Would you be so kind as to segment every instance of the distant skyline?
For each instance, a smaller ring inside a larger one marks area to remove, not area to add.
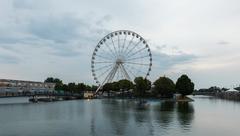
[[[61,79],[65,82],[83,82],[89,84],[95,84],[91,72],[90,66],[91,56],[94,48],[100,39],[110,32],[125,29],[134,31],[144,37],[149,44],[153,55],[153,65],[149,80],[154,81],[160,76],[165,75],[175,80],[183,74],[187,74],[193,80],[196,88],[207,88],[211,86],[228,87],[232,87],[240,84],[240,12],[240,1],[236,0],[200,0],[196,1],[190,0],[152,0],[148,1],[144,0],[123,0],[119,1],[105,0],[98,1],[94,0],[82,1],[84,0],[43,0],[39,1],[27,0],[0,0],[0,79],[12,79],[42,81],[48,77],[57,77]]]

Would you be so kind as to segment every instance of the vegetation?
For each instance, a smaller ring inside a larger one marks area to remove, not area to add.
[[[187,75],[183,75],[177,80],[176,84],[169,78],[165,76],[159,78],[153,83],[154,87],[152,89],[151,85],[151,81],[145,78],[141,77],[137,77],[134,79],[134,83],[130,81],[125,79],[118,81],[104,84],[102,90],[108,93],[113,92],[119,92],[123,94],[127,93],[127,95],[129,95],[137,97],[149,97],[147,96],[155,97],[159,97],[172,98],[174,94],[176,91],[184,96],[192,93],[194,88],[194,85],[190,78],[189,79]],[[56,83],[55,90],[58,91],[62,91],[72,93],[82,93],[85,91],[96,91],[97,87],[98,86],[90,86],[83,83],[77,83],[71,82],[73,83],[64,84],[61,79],[50,77],[45,80],[45,82],[54,83]]]
[[[121,90],[125,91],[123,90],[128,90],[133,89],[133,85],[134,86],[132,82],[128,80],[124,79],[122,80],[121,80],[117,82],[108,83],[104,84],[103,89],[103,91],[107,91],[107,92],[111,91],[115,91],[116,92]]]
[[[156,95],[160,95],[162,97],[173,97],[173,95],[175,92],[175,85],[173,81],[169,78],[164,76],[165,77],[161,77],[154,82],[154,94]]]
[[[119,88],[122,90],[128,90],[133,89],[134,86],[132,82],[128,80],[124,79],[119,81],[118,80],[119,86]]]
[[[71,83],[65,84],[62,82],[63,81],[57,78],[49,77],[43,82],[49,83],[53,83],[57,84],[55,86],[55,90],[59,92],[63,91],[66,92],[73,93],[77,93],[79,94],[84,92],[85,91],[95,91],[97,88],[97,86],[90,86],[83,83],[77,83],[77,84],[73,82]]]
[[[145,96],[146,92],[146,90],[150,90],[151,88],[151,81],[148,80],[148,79],[141,77],[136,77],[134,80],[135,85],[134,94],[135,96],[139,96],[141,97]]]
[[[62,80],[61,80],[57,78],[49,77],[43,82],[50,83],[55,83],[56,85],[55,86],[55,90],[58,91],[62,90],[63,84]]]
[[[235,89],[239,91],[240,91],[240,86],[235,88],[233,89]]]
[[[184,96],[192,94],[194,90],[194,84],[191,80],[187,75],[183,75],[179,78],[178,79],[176,83],[176,88],[177,92],[183,95]]]

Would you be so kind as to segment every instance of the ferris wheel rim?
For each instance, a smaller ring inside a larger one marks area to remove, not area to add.
[[[150,48],[145,39],[137,33],[133,31],[127,30],[116,30],[118,31],[114,31],[104,36],[98,43],[95,47],[93,52],[91,62],[91,66],[92,76],[93,76],[96,83],[100,85],[100,84],[104,81],[100,82],[96,74],[95,64],[98,63],[106,63],[110,64],[106,67],[112,67],[110,66],[114,64],[115,63],[110,61],[100,62],[95,62],[95,58],[98,56],[99,57],[104,57],[100,55],[97,55],[97,53],[103,43],[106,44],[106,42],[105,41],[110,39],[111,38],[113,45],[114,47],[115,46],[113,40],[112,41],[112,37],[119,35],[126,35],[126,37],[129,35],[131,36],[132,34],[132,38],[137,37],[135,38],[139,38],[139,43],[142,42],[145,46],[137,51],[141,52],[141,50],[147,49],[148,55],[144,56],[149,58],[149,63],[145,65],[148,66],[147,72],[146,73],[144,77],[147,78],[150,74],[151,69],[152,65],[152,56]],[[112,57],[117,58],[117,56],[115,56],[120,54],[115,49],[115,47],[112,50],[110,47],[111,53],[108,54]],[[131,50],[127,52],[127,57],[129,57],[129,52],[131,52]],[[131,58],[127,60],[136,59],[138,58]],[[132,49],[137,46],[137,45],[130,49],[134,50]],[[118,53],[118,54],[114,54],[113,52]],[[105,59],[110,59],[106,57],[105,57]],[[128,61],[127,61],[123,63],[128,63]],[[138,53],[139,52],[135,52],[133,53]],[[125,42],[126,38],[125,38],[124,42]],[[109,68],[107,71],[110,69],[112,68]],[[105,68],[105,66],[102,67]],[[106,46],[108,46],[107,44]],[[127,50],[126,48],[125,50]],[[114,49],[115,51],[113,51]],[[136,54],[132,54],[134,55]],[[124,44],[125,46],[125,43]],[[124,50],[124,47],[123,48]]]

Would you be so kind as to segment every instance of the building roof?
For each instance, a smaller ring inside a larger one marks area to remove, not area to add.
[[[43,83],[45,82],[33,81],[21,80],[7,79],[0,79],[0,82],[25,82],[38,83]],[[56,84],[54,83],[46,83],[49,84]]]

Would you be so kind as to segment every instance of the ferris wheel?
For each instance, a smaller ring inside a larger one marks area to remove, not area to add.
[[[91,65],[92,75],[95,81],[99,86],[96,92],[97,93],[105,83],[108,83],[121,80],[122,79],[126,79],[131,81],[140,76],[147,78],[150,74],[152,63],[152,55],[149,46],[144,38],[138,34],[132,31],[126,30],[113,31],[115,32],[110,33],[101,39],[95,48],[92,55]]]

